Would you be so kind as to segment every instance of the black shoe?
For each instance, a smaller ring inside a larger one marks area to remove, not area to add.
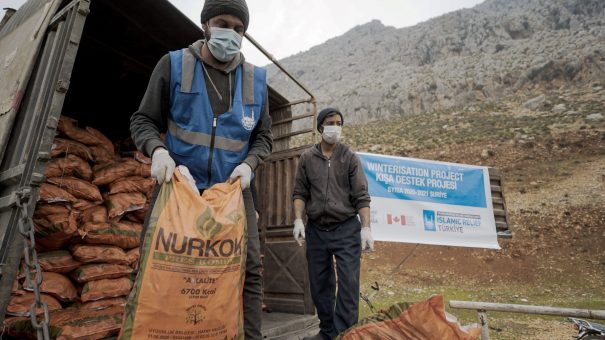
[[[304,337],[303,340],[324,340],[324,338],[321,333],[318,333],[318,334],[311,336]]]

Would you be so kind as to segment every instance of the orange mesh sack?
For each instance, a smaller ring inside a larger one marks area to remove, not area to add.
[[[125,177],[131,176],[135,175],[138,171],[140,167],[141,163],[139,163],[133,159],[122,159],[121,161],[113,163],[108,164],[104,164],[93,169],[94,173],[94,177],[93,184],[98,185],[105,185]]]
[[[108,208],[108,217],[111,219],[122,215],[128,212],[133,211],[139,210],[144,208],[147,200],[145,196],[140,193],[134,192],[132,193],[121,193],[108,196],[105,202]]]
[[[64,340],[89,340],[104,339],[109,337],[118,333],[123,312],[123,306],[113,306],[100,310],[93,310],[78,308],[69,308],[55,311],[50,313],[50,318],[49,331],[51,339]],[[9,336],[18,339],[37,339],[36,335],[36,331],[33,327],[29,318],[20,317],[11,319],[5,322],[5,329]]]
[[[131,267],[124,265],[105,263],[98,264],[90,264],[82,266],[73,271],[70,275],[79,283],[84,283],[89,281],[118,278],[130,275],[133,270]]]
[[[102,206],[95,206],[82,211],[81,218],[82,223],[91,222],[107,222],[108,218],[108,212],[106,207]]]
[[[68,278],[61,274],[50,272],[42,272],[42,282],[40,286],[40,292],[50,295],[63,302],[72,301],[77,298],[77,291],[73,284]],[[33,288],[27,287],[23,288],[28,291],[33,291]],[[33,275],[34,279],[37,277]]]
[[[70,252],[66,250],[55,250],[57,251],[52,251],[38,254],[38,262],[40,266],[43,271],[61,273],[67,273],[81,266],[83,264],[75,260],[74,260]]]
[[[242,297],[246,250],[246,223],[244,205],[239,180],[232,183],[220,183],[206,190],[202,196],[192,190],[177,170],[172,181],[163,185],[155,202],[141,252],[140,269],[126,307],[122,330],[119,339],[150,339],[169,334],[180,334],[192,339],[244,339]],[[172,336],[165,339],[178,339]]]
[[[107,263],[129,265],[130,260],[124,251],[119,247],[108,245],[91,245],[77,244],[72,247],[72,254],[75,259],[81,262],[88,263]]]
[[[110,194],[139,192],[145,194],[149,193],[153,188],[155,183],[155,179],[149,177],[147,178],[137,176],[133,176],[122,179],[120,179],[110,184]]]
[[[132,281],[126,277],[115,279],[105,279],[87,282],[84,285],[81,292],[81,301],[84,302],[94,301],[108,298],[112,298],[121,296],[125,296],[129,294],[132,288]]]
[[[6,309],[6,314],[12,316],[30,316],[31,312],[31,307],[35,300],[35,293],[27,293],[27,294],[16,296],[12,296]],[[49,295],[44,294],[40,294],[41,300],[47,304],[49,312],[50,311],[58,310],[62,308],[60,303],[53,297]],[[36,307],[36,314],[38,315],[44,313],[42,307]]]
[[[124,249],[130,249],[139,246],[142,229],[141,225],[132,223],[114,222],[86,222],[80,228],[78,232],[86,243],[95,244],[101,244],[114,245]]]
[[[61,116],[58,124],[57,128],[61,133],[74,140],[86,145],[97,145],[103,142],[90,132],[86,130],[80,128],[76,126],[77,121],[71,118],[65,116]]]
[[[102,201],[102,197],[100,192],[97,186],[89,182],[77,178],[66,176],[68,177],[56,177],[47,179],[48,182],[66,190],[68,192],[77,198],[92,201]]]
[[[35,234],[37,247],[42,250],[56,250],[61,248],[69,242],[72,237],[77,231],[77,214],[74,210],[67,214],[58,214],[42,216],[34,215]]]
[[[86,161],[79,157],[68,153],[67,157],[54,159],[49,162],[45,170],[44,175],[47,178],[67,176],[73,176],[87,180],[90,180],[92,177],[92,170],[90,166]]]
[[[51,157],[56,157],[66,153],[66,155],[71,154],[76,155],[84,159],[92,160],[92,156],[88,147],[78,142],[60,138],[55,138],[51,147]]]

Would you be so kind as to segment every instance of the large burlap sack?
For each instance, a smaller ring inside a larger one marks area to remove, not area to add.
[[[242,297],[246,255],[246,222],[244,205],[239,182],[218,184],[206,190],[202,196],[192,190],[177,170],[172,181],[163,185],[154,206],[141,251],[140,270],[128,302],[120,339],[148,339],[160,334],[188,334],[193,338],[216,339],[244,339]]]
[[[434,339],[447,340],[476,340],[480,334],[480,328],[473,326],[465,329],[458,324],[454,317],[445,312],[443,296],[437,295],[425,301],[411,305],[407,303],[399,303],[392,306],[387,311],[383,311],[361,320],[354,326],[342,333],[336,340],[397,340],[401,339],[418,340]]]
[[[102,201],[102,197],[100,192],[97,186],[89,182],[74,177],[67,176],[63,177],[58,177],[48,178],[46,181],[57,186],[65,190],[77,198],[95,202]]]
[[[87,160],[92,160],[92,156],[88,147],[78,142],[70,140],[59,138],[55,138],[51,147],[51,157],[56,157],[64,154],[67,155],[72,154]]]
[[[103,299],[124,296],[128,295],[132,288],[132,281],[126,277],[114,279],[105,279],[87,282],[84,285],[81,292],[81,301],[84,302],[94,301]]]
[[[141,225],[133,223],[121,222],[88,222],[81,225],[78,231],[85,243],[94,244],[101,244],[114,245],[124,249],[131,249],[139,246],[142,229]]]
[[[124,251],[119,247],[107,245],[93,245],[77,244],[72,247],[72,254],[75,260],[85,263],[107,263],[129,265],[130,260]]]
[[[6,314],[12,316],[23,316],[28,317],[31,313],[31,306],[35,301],[35,293],[27,293],[27,294],[12,296],[6,309]],[[45,294],[40,294],[41,300],[47,304],[49,311],[53,311],[58,310],[62,308],[61,304],[53,297],[49,295]],[[44,312],[41,306],[35,309],[37,315],[45,313]]]
[[[49,162],[45,170],[44,175],[46,178],[66,176],[74,176],[86,180],[91,180],[93,171],[90,166],[86,161],[79,157],[71,154],[69,154],[65,157],[54,159]]]
[[[51,339],[64,340],[94,340],[107,338],[118,333],[120,326],[124,309],[122,306],[113,306],[108,308],[100,310],[93,310],[78,308],[69,308],[52,312],[50,315],[50,320],[49,331]],[[5,328],[8,335],[17,339],[37,339],[36,335],[36,331],[33,327],[29,318],[22,317],[9,319],[5,320]]]

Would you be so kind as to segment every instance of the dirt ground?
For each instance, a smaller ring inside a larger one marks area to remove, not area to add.
[[[427,147],[405,152],[407,156],[420,158],[499,167],[503,173],[504,191],[513,239],[499,239],[501,250],[491,250],[396,243],[377,242],[375,252],[362,254],[362,293],[368,296],[375,309],[384,308],[397,301],[421,301],[434,294],[443,294],[446,300],[464,300],[605,310],[605,121],[588,122],[581,113],[576,117],[552,113],[547,109],[532,118],[536,129],[525,133],[531,137],[471,138],[454,143],[442,143],[440,147]],[[488,312],[491,339],[571,339],[576,332],[565,318]],[[588,112],[593,112],[595,99],[599,99],[596,109],[603,109],[604,91],[589,91],[589,100],[580,96],[555,96],[552,105],[556,104],[556,98],[567,100],[567,105],[582,109],[592,102]],[[518,106],[510,105],[503,113],[486,115],[492,122],[492,130],[516,120],[521,130],[528,119],[516,116]],[[477,322],[477,312],[447,309],[465,324]],[[370,306],[361,301],[361,316],[371,314]],[[513,132],[515,127],[503,126]],[[478,135],[479,129],[468,133]]]

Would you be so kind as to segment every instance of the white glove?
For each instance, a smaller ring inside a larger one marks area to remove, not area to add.
[[[176,167],[186,180],[195,193],[199,193],[199,191],[196,185],[195,179],[192,176],[190,172],[187,167],[183,165],[180,165]]]
[[[251,167],[247,164],[246,163],[242,163],[236,167],[233,171],[230,176],[231,179],[235,179],[240,178],[241,189],[244,190],[250,187],[250,184],[252,171]]]
[[[155,150],[152,155],[151,176],[157,180],[161,186],[164,182],[170,182],[176,165],[174,161],[170,156],[168,150],[160,147]]]
[[[293,234],[293,235],[299,246],[301,246],[305,239],[305,227],[303,222],[302,219],[295,219],[294,223]]]
[[[368,250],[373,251],[374,249],[374,241],[372,236],[370,227],[363,227],[361,230],[361,242],[362,250],[366,249],[366,244]]]

